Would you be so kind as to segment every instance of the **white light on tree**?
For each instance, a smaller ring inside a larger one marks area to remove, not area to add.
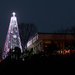
[[[13,35],[13,38],[17,38],[17,36],[15,35]]]
[[[14,17],[16,14],[15,12],[12,13]]]
[[[22,48],[20,39],[18,26],[17,21],[17,19],[15,15],[17,14],[14,12],[12,13],[13,17],[12,15],[9,26],[7,35],[4,48],[2,56],[3,59],[5,59],[8,53],[8,50],[9,52],[11,48],[14,49],[15,47],[19,47],[21,50],[22,53]],[[14,42],[15,41],[17,42]]]

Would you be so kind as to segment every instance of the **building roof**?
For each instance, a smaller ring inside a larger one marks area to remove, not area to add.
[[[39,33],[39,32],[35,34],[35,37],[34,35],[30,41],[28,41],[28,44],[34,43],[36,41],[40,39],[41,40],[60,40],[58,41],[66,40],[70,40],[68,41],[73,40],[75,40],[75,34],[67,33],[66,34],[62,33]]]
[[[59,35],[66,34],[71,34],[75,35],[75,33],[62,33],[58,32],[60,33],[55,33],[43,32],[38,32],[35,34],[61,34]]]

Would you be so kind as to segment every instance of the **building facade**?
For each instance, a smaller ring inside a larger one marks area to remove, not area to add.
[[[51,51],[55,51],[56,49],[56,51],[60,50],[61,52],[59,53],[65,53],[63,52],[62,51],[62,50],[68,53],[69,51],[67,50],[74,50],[75,48],[75,34],[71,34],[69,33],[65,34],[61,33],[62,34],[58,33],[38,33],[29,41],[28,41],[27,45],[27,49],[30,50],[36,51],[34,52],[37,53],[42,51],[43,52],[47,50],[49,50],[51,53]]]

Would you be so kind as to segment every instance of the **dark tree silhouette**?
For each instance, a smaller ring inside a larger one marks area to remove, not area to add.
[[[26,24],[22,23],[18,25],[19,27],[19,31],[22,44],[23,51],[25,51],[25,48],[28,41],[31,37],[35,35],[36,32],[37,34],[37,29],[35,25],[33,24]]]
[[[54,33],[72,33],[71,29],[69,28],[61,28]]]
[[[75,26],[73,26],[70,30],[71,33],[75,33]]]
[[[70,34],[75,38],[75,26],[73,26],[69,28],[63,28],[59,29],[56,33],[59,33]],[[74,40],[71,42],[66,44],[66,48],[71,49],[75,49],[75,40]],[[64,36],[65,41],[66,39],[66,37]]]
[[[60,30],[55,31],[55,33],[75,33],[75,26],[71,26],[73,27],[64,28],[66,27],[62,28],[58,29]]]

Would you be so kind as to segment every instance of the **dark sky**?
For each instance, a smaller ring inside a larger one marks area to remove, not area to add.
[[[14,10],[16,12],[18,20],[19,23],[23,22],[24,23],[32,23],[36,25],[38,29],[39,32],[53,32],[61,28],[62,28],[66,27],[64,28],[70,27],[75,25],[75,0],[71,1],[73,0],[0,0],[0,47],[3,47],[4,45],[4,43],[6,35],[8,28],[8,27],[10,20],[11,14]]]

